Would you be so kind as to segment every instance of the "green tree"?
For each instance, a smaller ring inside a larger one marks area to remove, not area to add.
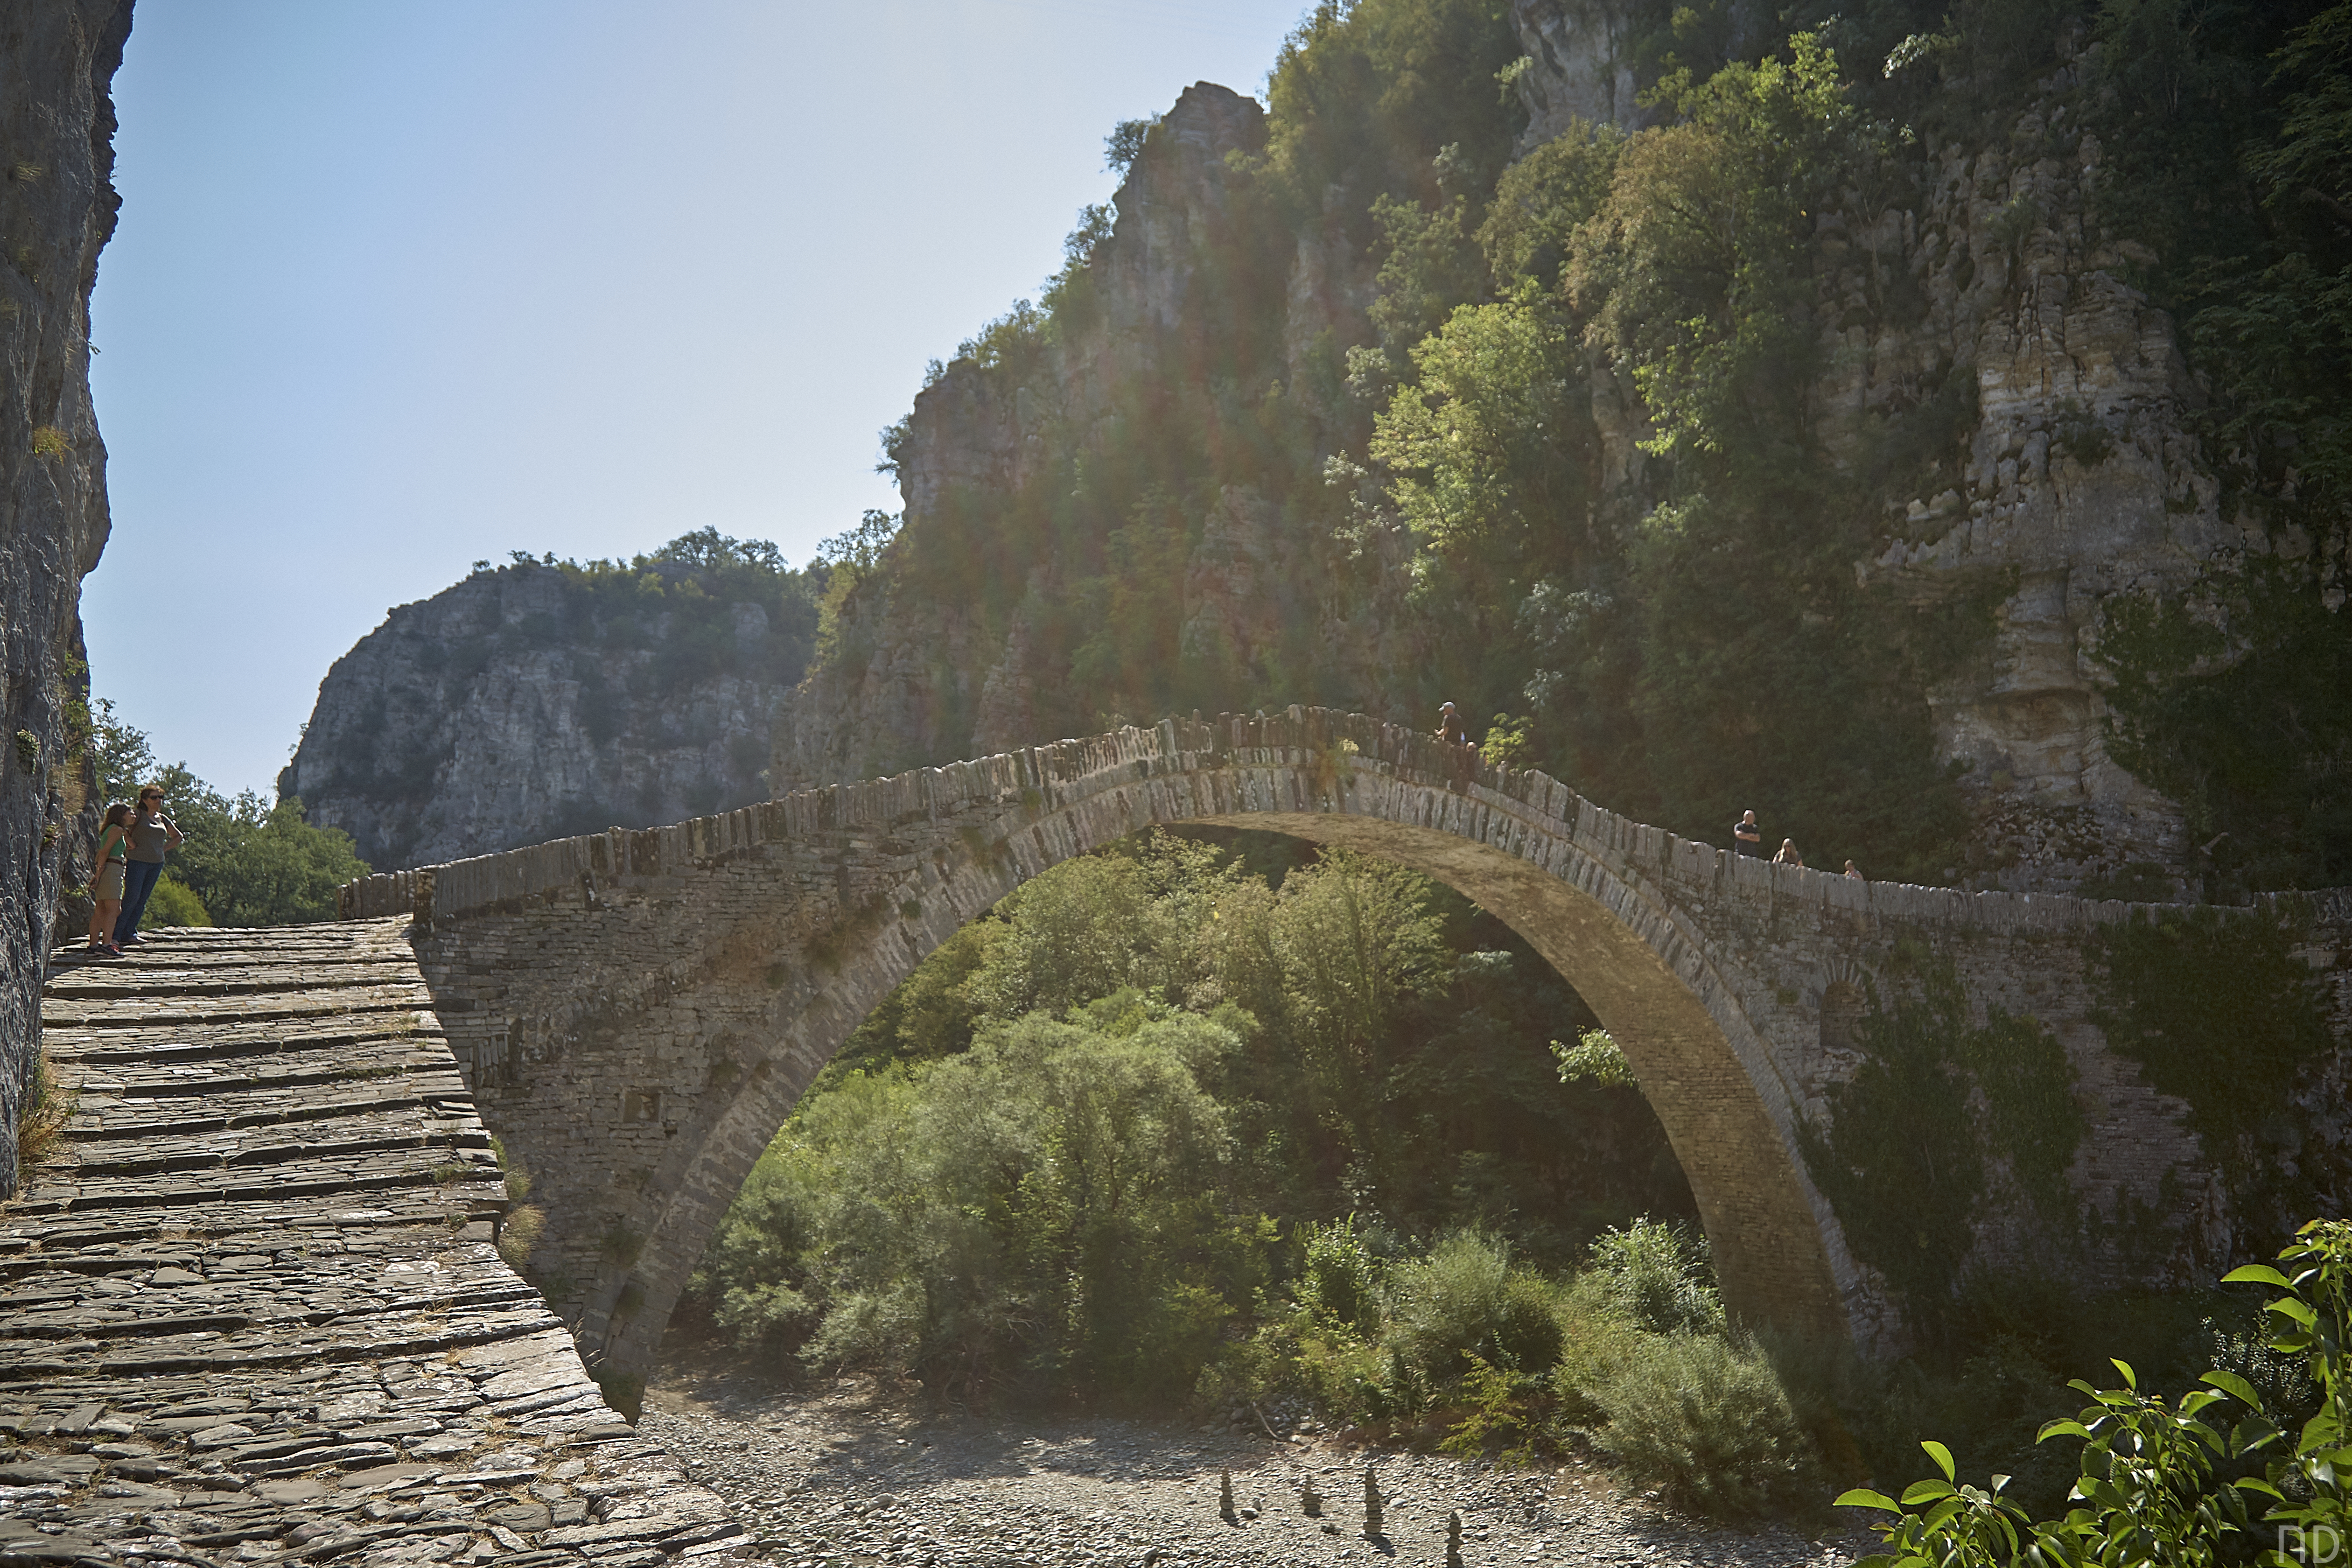
[[[369,873],[369,866],[356,856],[351,836],[338,829],[315,827],[305,819],[299,797],[268,804],[252,791],[228,800],[202,785],[183,789],[173,815],[187,839],[171,857],[168,875],[187,885],[215,925],[269,926],[322,921],[335,918],[337,888]]]

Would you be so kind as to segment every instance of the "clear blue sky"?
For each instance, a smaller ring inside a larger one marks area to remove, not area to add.
[[[121,226],[102,257],[92,313],[96,402],[110,456],[113,535],[82,599],[95,687],[173,759],[226,791],[271,788],[330,665],[396,605],[426,596],[512,549],[583,558],[635,553],[698,526],[776,542],[793,561],[897,495],[875,471],[877,431],[908,410],[925,367],[1052,273],[1080,205],[1109,196],[1102,140],[1118,120],[1160,113],[1199,79],[1255,93],[1307,0],[680,0],[656,6],[610,0],[142,0],[115,89]]]

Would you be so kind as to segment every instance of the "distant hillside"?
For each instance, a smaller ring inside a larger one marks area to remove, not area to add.
[[[706,530],[628,563],[530,561],[481,571],[428,600],[397,607],[330,670],[295,758],[278,781],[280,797],[299,795],[311,823],[350,832],[362,857],[379,868],[436,863],[570,834],[668,822],[764,798],[768,746],[778,702],[803,674],[815,641],[820,567],[812,575],[783,567],[772,544],[734,542]]]

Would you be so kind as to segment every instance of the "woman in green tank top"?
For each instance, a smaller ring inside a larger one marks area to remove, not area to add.
[[[112,929],[120,914],[124,891],[127,858],[127,825],[131,808],[126,804],[114,804],[106,811],[97,853],[97,870],[92,888],[94,908],[89,931],[88,952],[102,952],[120,957],[120,949],[113,941]]]

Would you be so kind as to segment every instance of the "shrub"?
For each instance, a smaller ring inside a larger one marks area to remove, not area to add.
[[[1300,1305],[1330,1323],[1369,1331],[1378,1327],[1382,1280],[1381,1264],[1366,1248],[1356,1228],[1356,1216],[1352,1215],[1325,1226],[1308,1222],[1299,1229],[1304,1250],[1303,1267],[1293,1290]]]
[[[1593,1440],[1639,1484],[1656,1486],[1674,1505],[1716,1518],[1748,1519],[1817,1506],[1823,1485],[1816,1451],[1768,1356],[1746,1339],[1685,1331],[1636,1336],[1583,1390],[1607,1418]]]
[[[1643,1218],[1624,1228],[1605,1230],[1590,1247],[1590,1268],[1579,1282],[1593,1300],[1622,1313],[1650,1333],[1721,1331],[1725,1321],[1723,1306],[1715,1287],[1704,1237],[1686,1227]]]
[[[163,927],[209,927],[215,923],[202,900],[194,891],[174,876],[167,874],[158,880],[141,919],[140,927],[142,931]]]
[[[1547,1373],[1560,1358],[1564,1336],[1553,1310],[1551,1289],[1538,1273],[1510,1266],[1506,1243],[1475,1231],[1460,1231],[1443,1238],[1423,1259],[1399,1265],[1390,1272],[1388,1344],[1407,1367],[1433,1387],[1453,1384],[1470,1372],[1475,1360],[1527,1375]]]
[[[545,1226],[545,1213],[539,1205],[524,1204],[510,1209],[499,1227],[496,1248],[501,1259],[519,1273],[526,1270],[533,1249]]]

